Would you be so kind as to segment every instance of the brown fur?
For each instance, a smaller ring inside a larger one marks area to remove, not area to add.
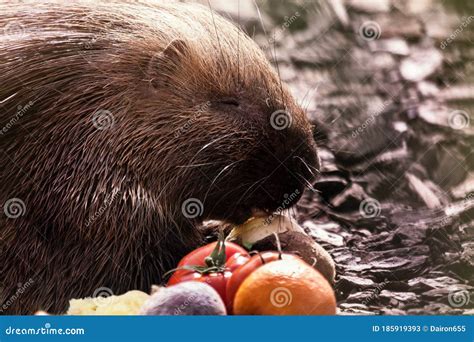
[[[188,4],[129,3],[88,1],[68,3],[48,2],[17,3],[8,1],[0,3],[0,28],[8,26],[0,40],[0,128],[10,127],[0,133],[0,198],[2,205],[10,198],[20,198],[25,204],[25,214],[15,219],[0,215],[0,277],[2,312],[11,314],[30,313],[39,309],[60,312],[66,310],[68,298],[91,296],[97,288],[107,287],[117,294],[133,289],[149,290],[151,284],[160,282],[163,272],[173,267],[178,259],[201,242],[195,226],[203,219],[213,218],[239,222],[248,217],[252,208],[275,210],[288,194],[302,188],[317,164],[310,127],[303,113],[252,40],[234,26],[207,8]],[[294,122],[286,130],[274,130],[269,123],[271,113],[282,108],[291,113]],[[197,198],[203,203],[204,211],[198,218],[188,219],[181,211],[182,202],[189,198]],[[107,110],[113,115],[114,125],[100,131],[93,126],[92,118],[98,110]],[[34,283],[18,295],[18,285],[31,279]],[[25,111],[19,116],[19,105]]]

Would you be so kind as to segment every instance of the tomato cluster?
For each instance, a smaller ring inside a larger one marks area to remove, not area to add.
[[[281,258],[281,254],[277,252],[265,252],[250,256],[248,252],[240,246],[231,242],[225,242],[221,239],[218,241],[199,248],[186,255],[180,262],[176,270],[168,281],[168,286],[187,281],[194,281],[205,282],[214,288],[220,295],[227,307],[228,313],[232,312],[233,301],[238,288],[248,275],[265,263]]]

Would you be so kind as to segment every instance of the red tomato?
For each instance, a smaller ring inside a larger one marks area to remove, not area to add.
[[[251,258],[245,249],[234,243],[228,242],[223,243],[218,241],[199,248],[191,252],[182,259],[167,284],[169,286],[188,281],[194,281],[205,282],[214,288],[219,293],[225,304],[226,300],[226,286],[228,279],[232,276],[232,272],[239,267],[244,264]]]
[[[250,260],[250,256],[245,250],[245,254],[241,252],[238,252],[234,254],[227,260],[226,265],[228,270],[233,273],[234,271],[242,265],[246,263]]]
[[[245,263],[240,266],[234,270],[232,274],[228,280],[226,286],[226,298],[225,302],[228,309],[228,313],[232,313],[233,303],[235,295],[239,287],[246,277],[256,269],[262,265],[267,263],[281,259],[286,259],[297,258],[296,256],[289,254],[283,254],[278,252],[272,251],[265,252],[259,253],[253,256]]]
[[[178,269],[181,266],[187,265],[206,266],[205,258],[210,256],[215,249],[218,242],[213,242],[209,244],[198,248],[188,254],[182,258],[178,265]],[[245,249],[238,245],[234,243],[230,242],[225,242],[225,259],[227,260],[231,257],[236,253],[240,253],[244,255],[249,255]]]

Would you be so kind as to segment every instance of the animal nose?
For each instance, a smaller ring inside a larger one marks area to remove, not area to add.
[[[309,183],[315,180],[319,172],[320,166],[319,159],[314,142],[310,141],[309,143],[301,146],[297,150],[293,156],[293,160],[295,171],[296,172],[303,177],[306,183]]]
[[[289,206],[293,205],[301,196],[306,187],[312,188],[312,183],[319,171],[319,164],[314,141],[309,137],[302,139],[300,134],[298,139],[292,139],[290,135],[282,141],[278,142],[278,146],[274,148],[276,153],[273,157],[274,164],[273,170],[265,181],[263,185],[271,203],[268,207],[279,207],[283,202]],[[292,203],[287,203],[290,197]]]
[[[299,189],[302,193],[306,187],[312,188],[312,183],[316,177],[319,171],[319,163],[316,151],[312,146],[307,146],[306,144],[296,148],[293,154],[286,161],[283,165],[285,168],[287,183],[288,190],[293,189]]]
[[[284,130],[274,132],[272,135],[271,142],[277,158],[283,165],[287,167],[288,171],[302,176],[309,181],[313,180],[319,171],[319,159],[317,154],[315,141],[310,131],[293,124]]]

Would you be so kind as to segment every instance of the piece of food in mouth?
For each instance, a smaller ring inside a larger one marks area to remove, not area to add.
[[[189,281],[166,287],[159,287],[146,301],[140,311],[141,315],[226,315],[226,307],[220,296],[215,289],[205,283],[193,281]]]
[[[138,315],[141,307],[150,296],[142,291],[133,290],[117,296],[113,295],[106,297],[92,297],[81,299],[71,299],[69,308],[66,315]]]
[[[235,295],[232,312],[236,315],[332,315],[336,313],[336,301],[334,292],[330,284],[319,272],[297,257],[268,262],[259,267],[248,275],[239,287]]]
[[[294,231],[304,233],[304,229],[289,215],[279,215],[281,214],[266,215],[263,213],[256,213],[256,215],[250,218],[244,223],[234,228],[229,234],[226,239],[228,241],[234,241],[250,249],[259,241],[274,234],[280,234],[289,231]]]
[[[289,215],[271,215],[269,216],[262,216],[252,217],[243,224],[234,228],[226,239],[229,241],[235,241],[247,247],[247,248],[261,251],[276,250],[280,247],[285,252],[297,254],[305,261],[314,267],[323,274],[330,283],[334,283],[335,273],[335,264],[329,253],[320,245],[307,235],[302,227]],[[274,234],[278,234],[279,246]]]

